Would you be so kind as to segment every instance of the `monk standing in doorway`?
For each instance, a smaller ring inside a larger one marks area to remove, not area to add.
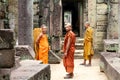
[[[36,60],[40,60],[44,63],[42,64],[48,64],[48,55],[49,47],[48,38],[46,32],[47,34],[47,27],[44,25],[42,25],[42,31],[39,35],[37,39],[36,43],[39,48],[38,54],[36,58],[38,59]]]
[[[74,33],[72,32],[72,28],[71,24],[67,23],[67,25],[65,27],[67,32],[65,36],[63,50],[64,53],[63,62],[66,72],[69,73],[63,78],[66,79],[73,78],[74,64],[74,58],[75,46],[75,42],[76,38]]]
[[[91,26],[90,28],[90,24],[91,23],[87,22],[85,24],[86,32],[85,30],[84,41],[84,55],[83,53],[84,57],[84,62],[80,65],[86,65],[86,60],[89,60],[89,64],[86,66],[91,66],[91,60],[94,53],[93,50],[93,30]]]

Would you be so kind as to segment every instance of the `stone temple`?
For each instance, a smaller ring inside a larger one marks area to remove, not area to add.
[[[47,25],[48,29],[48,33],[50,41],[51,50],[49,52],[49,63],[60,63],[60,61],[62,57],[61,53],[62,53],[61,49],[63,44],[63,39],[66,32],[64,26],[66,22],[68,22],[72,24],[72,28],[75,33],[77,37],[77,41],[78,43],[82,43],[85,29],[84,28],[84,22],[89,21],[91,26],[94,30],[94,37],[93,35],[94,40],[93,44],[95,53],[101,55],[101,71],[103,71],[108,75],[109,79],[110,80],[120,80],[120,78],[116,79],[110,76],[109,72],[105,71],[106,66],[103,66],[103,64],[106,64],[112,61],[107,59],[110,58],[113,53],[113,56],[118,58],[116,62],[120,64],[119,60],[120,60],[119,54],[120,50],[120,18],[120,0],[0,0],[0,80],[50,80],[51,71],[50,70],[50,66],[48,65],[43,65],[41,61],[38,61],[34,60],[35,53],[33,49],[33,29],[39,27],[43,24]],[[82,54],[80,54],[83,49],[83,44],[76,44],[76,53],[75,58],[80,58]],[[110,56],[106,56],[108,54],[112,53],[111,54]],[[117,66],[119,70],[120,70],[120,66]],[[120,72],[118,72],[117,75],[120,75]],[[7,56],[9,58],[3,58]],[[115,69],[113,66],[111,69]],[[30,72],[34,72],[31,75]],[[114,60],[111,62],[115,63]],[[17,74],[16,76],[13,74]],[[116,73],[115,71],[112,72]],[[28,75],[23,75],[26,74]]]

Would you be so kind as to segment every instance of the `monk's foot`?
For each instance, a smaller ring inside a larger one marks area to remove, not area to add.
[[[64,77],[64,79],[68,79],[73,78],[74,74],[72,73],[68,74]]]
[[[80,65],[87,65],[85,63],[81,63]]]
[[[93,66],[91,64],[87,64],[86,67],[88,67]]]

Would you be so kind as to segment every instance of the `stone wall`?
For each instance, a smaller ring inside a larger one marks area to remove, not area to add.
[[[108,39],[118,39],[118,0],[108,0],[109,2],[108,1],[109,5],[108,9],[109,11],[109,16],[107,17],[109,17],[108,21],[110,21],[108,23],[107,36]]]
[[[120,28],[119,26],[118,29],[118,51],[120,54]],[[119,7],[118,10],[118,14],[120,14],[120,4],[120,0],[119,0],[118,4],[119,2],[118,7]],[[120,27],[120,15],[118,17],[118,24]]]
[[[103,39],[107,38],[106,37],[107,21],[108,19],[107,15],[108,17],[107,13],[108,13],[107,7],[108,9],[107,4],[105,1],[106,0],[97,0],[96,4],[97,2],[96,9],[97,9],[96,14],[96,27],[93,29],[95,29],[94,32],[95,30],[94,34],[95,32],[94,37],[94,45],[95,49],[99,51],[103,50]]]
[[[88,11],[88,20],[90,23],[91,27],[93,27],[94,31],[94,36],[93,37],[94,41],[93,44],[94,42],[94,47],[95,51],[102,51],[103,49],[103,39],[107,38],[106,37],[107,23],[108,18],[107,15],[108,17],[107,12],[108,12],[107,9],[107,7],[108,9],[107,4],[105,0],[88,0],[88,8],[89,6]]]
[[[40,15],[40,1],[38,0],[34,0],[33,5],[34,14],[33,23],[34,27],[33,25],[34,28],[41,26],[39,24],[40,17],[39,13]]]
[[[9,8],[8,6],[9,13],[9,17],[8,15],[9,21],[9,26],[11,30],[12,28],[15,32],[15,35],[17,39],[17,35],[18,31],[17,33],[18,25],[18,0],[8,0],[8,2]]]
[[[9,28],[9,24],[8,26],[9,22],[8,15],[8,10],[7,5],[8,7],[8,2],[5,0],[6,1],[2,0],[0,2],[0,29]]]
[[[88,0],[84,0],[83,5],[83,12],[84,10],[83,15],[84,15],[83,20],[84,24],[87,20],[88,22]]]

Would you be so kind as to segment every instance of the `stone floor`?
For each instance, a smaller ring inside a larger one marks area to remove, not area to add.
[[[105,74],[101,72],[100,73],[99,64],[99,59],[93,59],[93,63],[91,67],[86,67],[78,64],[82,63],[83,60],[81,59],[75,59],[75,63],[74,78],[72,79],[66,79],[69,80],[108,80]],[[63,65],[62,60],[60,64],[51,64],[51,80],[64,80],[64,78],[62,77],[64,77],[66,73],[64,68]]]

